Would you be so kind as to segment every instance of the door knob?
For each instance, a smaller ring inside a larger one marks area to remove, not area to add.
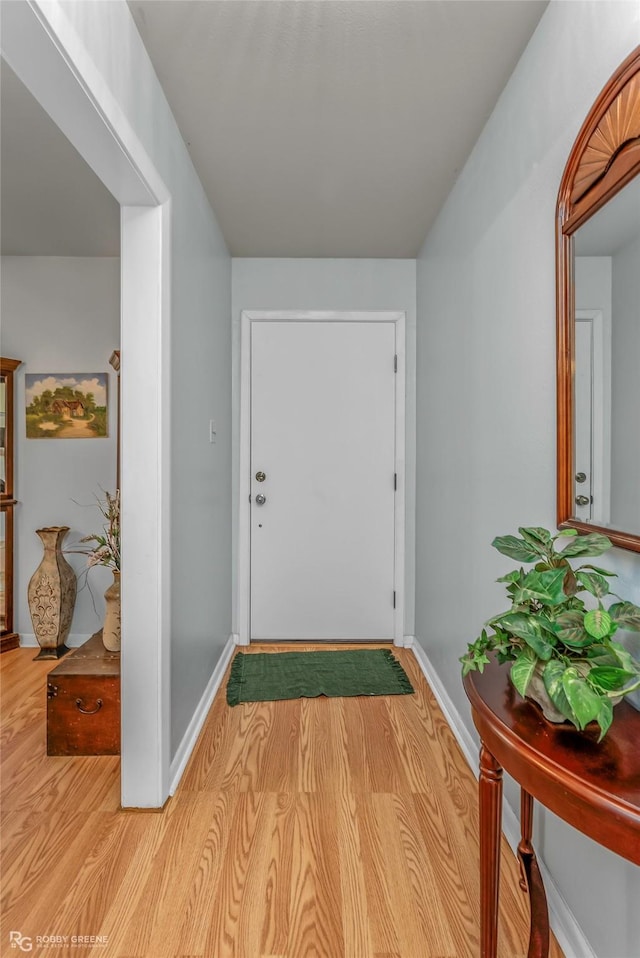
[[[590,502],[590,498],[585,495],[578,495],[575,500],[577,505],[582,506],[587,506]]]
[[[266,496],[260,493],[256,495],[255,500],[257,505],[263,505],[266,501]]]

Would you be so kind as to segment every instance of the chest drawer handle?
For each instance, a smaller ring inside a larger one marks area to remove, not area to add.
[[[75,703],[78,710],[83,714],[91,715],[92,714],[96,714],[102,707],[103,703],[102,699],[96,699],[96,707],[93,709],[87,709],[83,707],[83,701],[81,698],[77,698]]]

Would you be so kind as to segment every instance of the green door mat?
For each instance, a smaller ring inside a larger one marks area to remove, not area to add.
[[[233,662],[227,689],[227,703],[232,706],[245,702],[270,701],[320,696],[337,697],[346,696],[412,694],[414,690],[402,666],[388,649],[319,651],[310,652],[237,654]]]

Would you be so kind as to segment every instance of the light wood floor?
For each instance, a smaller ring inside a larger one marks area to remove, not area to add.
[[[11,929],[33,939],[32,955],[68,954],[108,958],[462,958],[479,955],[478,824],[475,781],[410,651],[394,650],[415,686],[417,695],[371,698],[299,700],[228,707],[221,688],[179,789],[162,812],[120,811],[117,757],[60,758],[45,755],[45,676],[53,663],[32,661],[34,650],[21,649],[1,655],[3,732],[1,802],[3,851],[1,956],[22,954],[9,946]],[[517,958],[527,953],[528,909],[513,855],[503,843],[500,958]],[[106,935],[105,947],[38,948],[36,935]],[[551,958],[563,958],[554,941]]]

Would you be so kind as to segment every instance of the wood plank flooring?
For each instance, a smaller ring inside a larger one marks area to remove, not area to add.
[[[476,783],[410,651],[395,649],[416,690],[415,695],[374,698],[317,699],[227,706],[222,685],[179,788],[162,813],[119,809],[119,759],[115,757],[47,757],[45,741],[46,675],[51,662],[33,662],[33,649],[19,649],[0,656],[2,687],[2,920],[0,956],[21,954],[10,943],[10,930],[32,939],[32,955],[68,954],[106,958],[473,958],[479,954],[478,824]],[[505,842],[503,846],[499,958],[524,957],[528,935],[528,902],[519,887],[517,863]],[[38,943],[37,936],[67,936],[68,944]],[[102,938],[92,943],[71,943],[73,935]],[[287,646],[252,646],[249,651],[279,651]],[[550,958],[563,958],[554,941]]]

